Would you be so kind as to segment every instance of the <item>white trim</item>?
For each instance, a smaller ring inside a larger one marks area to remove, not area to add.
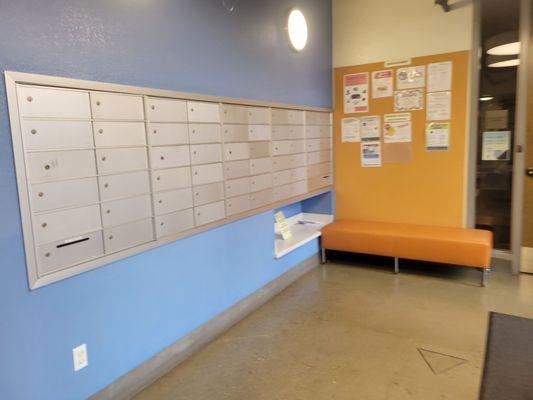
[[[526,273],[533,273],[533,248],[529,247],[521,247],[521,261],[522,259],[521,268],[521,272]]]

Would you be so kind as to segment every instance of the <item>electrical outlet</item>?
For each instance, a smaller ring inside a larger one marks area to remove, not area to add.
[[[88,366],[88,359],[87,348],[86,344],[82,344],[72,350],[73,354],[73,359],[74,371],[79,371],[79,370]]]

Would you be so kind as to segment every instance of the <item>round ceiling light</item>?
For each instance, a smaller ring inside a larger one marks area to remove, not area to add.
[[[481,101],[489,101],[494,99],[494,97],[492,96],[486,95],[488,96],[483,96],[478,99]]]
[[[487,50],[487,54],[492,55],[518,55],[520,52],[520,42],[512,42],[510,43],[504,44],[496,46]]]
[[[520,64],[520,60],[517,58],[512,58],[510,59],[499,59],[501,60],[495,59],[491,60],[489,59],[487,60],[487,64],[489,68],[497,68],[512,67],[517,66]]]
[[[297,9],[294,9],[290,11],[288,19],[288,32],[290,43],[294,50],[299,51],[303,50],[307,44],[308,32],[307,23],[305,17],[301,11]]]
[[[520,45],[518,31],[511,31],[498,34],[488,38],[484,44],[487,54],[492,55],[496,55],[500,56],[505,55],[516,55],[520,53]]]

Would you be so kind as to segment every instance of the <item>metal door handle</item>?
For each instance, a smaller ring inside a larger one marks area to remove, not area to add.
[[[526,175],[529,177],[533,177],[533,167],[527,167],[526,170]]]

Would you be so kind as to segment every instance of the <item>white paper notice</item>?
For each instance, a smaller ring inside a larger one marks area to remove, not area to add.
[[[381,142],[361,142],[361,167],[381,167]]]
[[[485,161],[510,160],[510,150],[511,140],[510,131],[489,131],[483,132],[482,143],[482,160]]]
[[[393,94],[393,70],[385,70],[381,71],[376,71],[372,73],[372,98],[376,98],[391,97]]]
[[[427,92],[440,91],[447,91],[451,90],[452,76],[452,61],[445,61],[447,62],[432,63],[428,65],[427,70],[428,77],[427,88]]]
[[[384,121],[385,123],[389,122],[402,122],[411,121],[411,113],[395,113],[393,114],[385,114],[384,117]]]
[[[380,139],[381,133],[381,116],[368,116],[366,117],[360,117],[360,125],[361,141],[375,141]]]
[[[343,118],[341,121],[341,138],[342,142],[358,142],[361,140],[360,133],[360,123],[359,118]]]
[[[343,76],[344,86],[344,114],[368,112],[368,96],[369,76],[368,71],[364,73],[360,73],[347,75]]]
[[[423,109],[424,95],[423,89],[412,89],[408,90],[396,91],[394,95],[394,111],[400,111],[419,110]]]
[[[421,88],[425,86],[425,66],[416,66],[414,67],[409,67],[401,68],[397,69],[396,74],[396,89],[401,90],[417,88]]]
[[[387,143],[412,142],[412,125],[411,121],[405,121],[403,122],[388,122],[384,123],[384,142]]]
[[[448,150],[449,146],[449,142],[450,122],[433,122],[426,124],[426,150],[431,151],[437,151]]]
[[[445,92],[435,92],[427,94],[427,101],[426,105],[427,113],[426,118],[428,121],[441,120],[450,120],[451,116],[451,94],[450,90]]]

